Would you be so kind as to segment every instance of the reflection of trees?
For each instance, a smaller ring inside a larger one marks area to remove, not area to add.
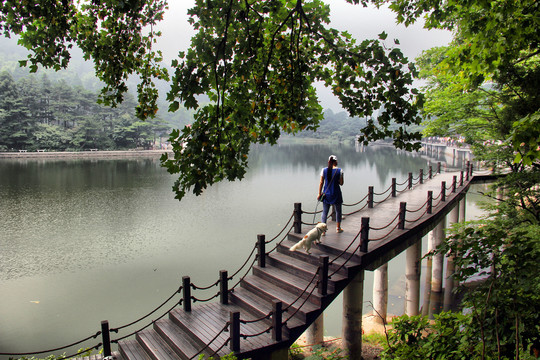
[[[305,167],[312,169],[317,175],[321,168],[325,166],[329,155],[334,154],[338,156],[340,166],[346,169],[370,167],[375,169],[380,182],[384,184],[389,183],[390,174],[413,172],[417,177],[420,167],[427,171],[426,161],[417,154],[398,150],[389,146],[369,146],[359,150],[352,146],[343,145],[313,144],[288,144],[276,146],[256,146],[252,147],[249,165],[250,169],[257,169],[262,167],[271,168],[283,168],[285,163],[295,168]]]

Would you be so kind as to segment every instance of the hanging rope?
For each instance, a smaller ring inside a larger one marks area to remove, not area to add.
[[[0,355],[12,356],[16,356],[33,355],[47,353],[54,352],[68,348],[82,343],[91,339],[94,339],[103,333],[99,331],[95,334],[87,337],[83,339],[70,344],[64,346],[51,349],[32,352],[18,353],[10,353],[4,352],[0,353]]]

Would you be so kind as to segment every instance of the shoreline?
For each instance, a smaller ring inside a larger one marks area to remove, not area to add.
[[[60,151],[48,151],[26,152],[0,152],[0,159],[31,159],[54,158],[58,159],[63,158],[119,158],[142,157],[159,157],[163,154],[172,152],[169,150],[115,150],[111,151],[103,150],[92,150],[90,151],[80,151],[76,152]]]

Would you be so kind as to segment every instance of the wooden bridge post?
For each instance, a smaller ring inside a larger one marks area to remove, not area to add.
[[[257,236],[257,246],[258,266],[264,269],[266,261],[265,242],[265,235],[261,234],[260,234],[258,235]]]
[[[221,304],[227,305],[228,303],[228,272],[225,270],[221,270],[219,274],[220,278],[220,300]]]
[[[183,309],[188,312],[191,311],[191,286],[190,277],[185,275],[182,279],[183,293]]]
[[[441,184],[441,201],[446,201],[446,181],[442,181]]]
[[[362,217],[361,220],[361,228],[360,233],[361,231],[360,244],[360,251],[364,253],[367,253],[368,249],[369,235],[369,226],[370,218],[368,217]]]
[[[411,172],[409,172],[408,177],[408,189],[412,189],[413,185],[413,173]]]
[[[406,202],[400,202],[400,207],[398,221],[398,229],[404,229],[405,227],[406,209]]]
[[[396,178],[392,178],[392,186],[391,195],[392,197],[396,197],[397,189],[397,182]]]
[[[406,267],[405,272],[406,278],[405,301],[405,311],[407,315],[412,316],[418,315],[419,311],[420,288],[421,262],[421,250],[422,242],[419,240],[409,247],[406,251]]]
[[[459,186],[462,187],[464,183],[464,172],[462,171],[460,171],[460,177]]]
[[[302,218],[302,212],[301,203],[295,203],[294,206],[294,221],[293,225],[294,229],[294,233],[300,234],[301,232],[302,221],[301,216]]]
[[[438,162],[437,167],[437,173],[440,174],[441,172],[441,162]]]
[[[374,198],[374,188],[373,186],[369,186],[368,189],[368,200],[367,202],[368,208],[373,208]]]
[[[318,291],[319,295],[325,296],[327,295],[328,283],[329,258],[329,256],[327,255],[323,255],[319,256],[319,267],[318,280],[319,282],[318,287]]]
[[[433,191],[431,190],[430,189],[427,193],[427,214],[432,214],[433,196]]]
[[[456,192],[457,184],[457,176],[453,176],[452,187],[452,193],[455,193]]]
[[[465,178],[468,182],[469,178],[470,162],[471,161],[467,161],[465,169]]]
[[[374,319],[376,323],[385,324],[387,316],[388,288],[388,263],[385,263],[378,268],[374,271],[373,294],[373,306],[375,318]]]
[[[453,303],[454,297],[453,289],[455,285],[454,283],[453,274],[455,270],[454,260],[454,256],[450,255],[447,258],[446,277],[446,281],[444,289],[444,293],[443,310],[448,312],[451,308]],[[449,227],[453,224],[459,222],[459,215],[460,209],[459,204],[455,204],[457,205],[452,209],[448,215],[448,222],[447,226]]]
[[[236,352],[240,351],[240,312],[232,312],[231,310],[230,315],[230,323],[229,327],[230,337],[230,347],[231,351]]]
[[[276,299],[272,301],[273,306],[272,325],[272,339],[277,342],[282,341],[282,321],[283,307],[283,303],[280,301]]]
[[[107,320],[105,320],[101,322],[101,331],[103,347],[103,356],[106,357],[111,356],[111,346],[110,337],[109,324]]]
[[[433,177],[433,169],[431,165],[429,167],[429,174],[428,172],[429,179],[432,179]]]
[[[362,314],[364,282],[364,270],[361,270],[343,291],[343,308],[342,331],[342,344],[345,352],[349,357],[350,360],[358,360],[362,359]]]

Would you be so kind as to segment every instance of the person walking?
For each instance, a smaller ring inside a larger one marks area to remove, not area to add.
[[[338,167],[338,163],[337,156],[331,155],[328,160],[328,166],[322,169],[321,174],[317,200],[323,202],[322,222],[326,224],[329,211],[331,204],[335,207],[337,227],[336,230],[339,234],[344,231],[341,227],[342,215],[342,208],[343,200],[341,188],[344,182],[344,177],[343,170]]]

